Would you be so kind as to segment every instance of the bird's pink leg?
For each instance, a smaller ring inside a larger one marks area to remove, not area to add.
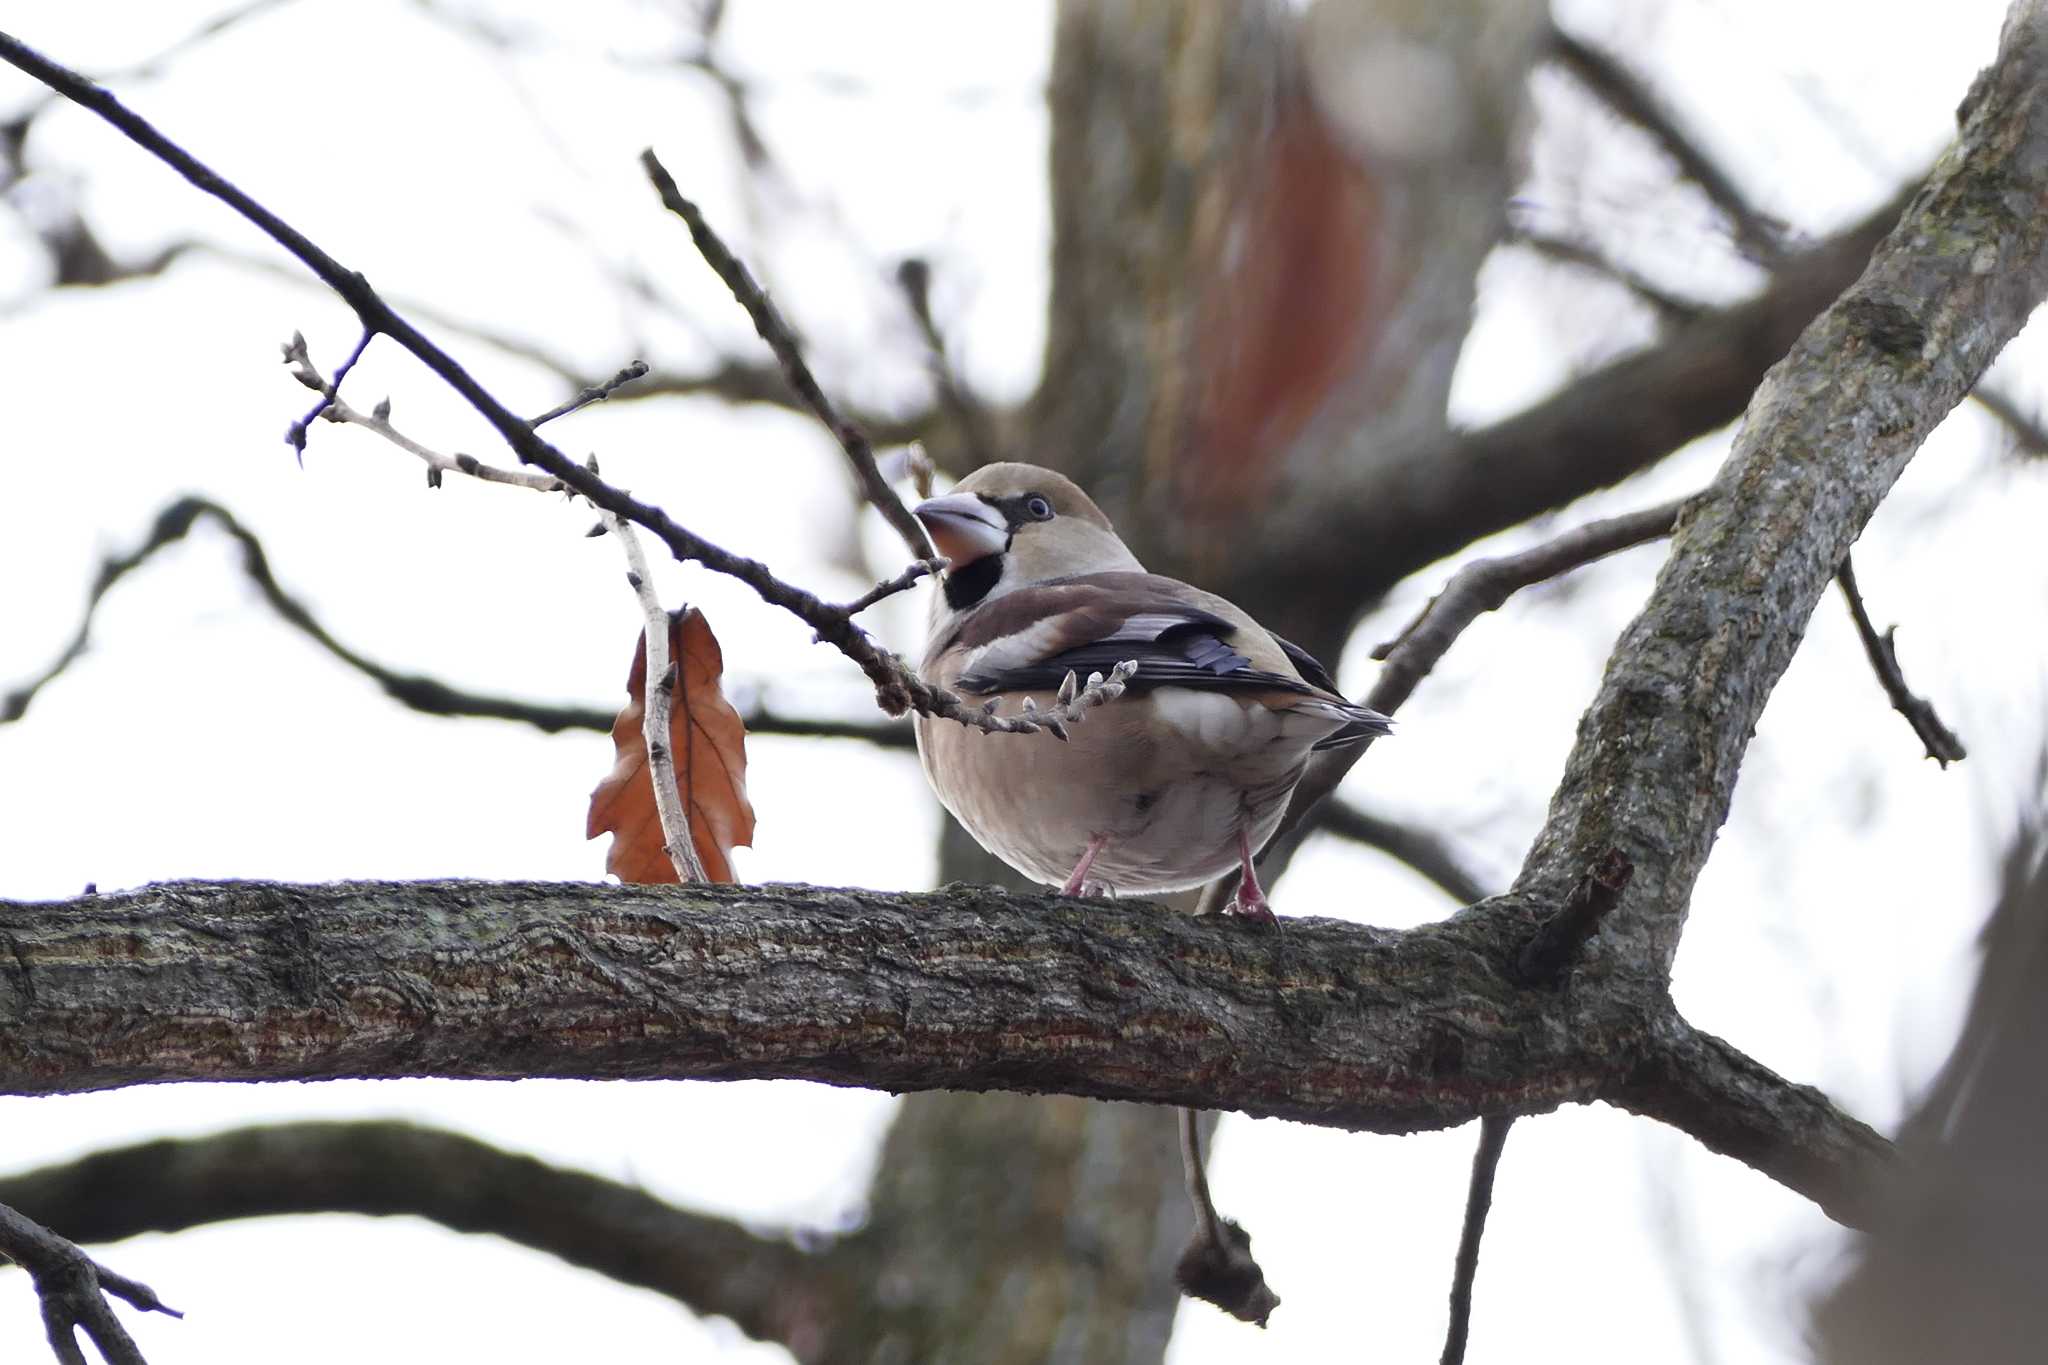
[[[1072,874],[1061,890],[1061,894],[1067,896],[1082,896],[1087,874],[1097,856],[1107,843],[1107,836],[1098,834],[1091,838]]]
[[[1258,882],[1247,830],[1240,829],[1238,837],[1242,873],[1240,885],[1225,911],[1259,923],[1273,924],[1277,921]]]

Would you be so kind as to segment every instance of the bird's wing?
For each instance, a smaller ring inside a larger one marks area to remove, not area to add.
[[[1210,608],[1226,605],[1172,579],[1141,573],[1100,573],[1055,580],[1016,590],[992,601],[964,621],[956,643],[967,655],[957,686],[971,693],[1056,689],[1070,671],[1084,679],[1092,672],[1107,672],[1122,661],[1136,660],[1139,668],[1130,686],[1137,691],[1160,686],[1279,692],[1321,697],[1325,690],[1295,673],[1272,647],[1249,635],[1257,630]],[[1262,667],[1253,661],[1257,655],[1272,656],[1272,666]]]

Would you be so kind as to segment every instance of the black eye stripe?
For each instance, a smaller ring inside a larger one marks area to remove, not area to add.
[[[1030,523],[1052,520],[1055,514],[1049,499],[1042,494],[1029,492],[1005,498],[985,500],[1002,512],[1012,532]]]

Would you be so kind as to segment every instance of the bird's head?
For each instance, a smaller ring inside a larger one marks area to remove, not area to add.
[[[1022,463],[999,463],[985,466],[957,484],[950,494],[923,502],[913,510],[929,532],[938,551],[951,562],[943,581],[944,600],[954,611],[962,611],[1003,592],[1064,576],[1105,571],[1143,571],[1140,564],[1117,536],[1107,517],[1079,487],[1057,472]]]

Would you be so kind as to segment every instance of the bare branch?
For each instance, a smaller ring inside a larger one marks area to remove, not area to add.
[[[1311,818],[1312,829],[1358,842],[1394,858],[1434,884],[1459,905],[1475,903],[1493,893],[1441,836],[1429,829],[1365,810],[1338,799],[1321,803]]]
[[[741,714],[749,734],[857,740],[880,748],[907,752],[915,749],[911,726],[901,720],[854,721],[792,715],[758,703]]]
[[[439,376],[491,424],[524,463],[536,466],[600,508],[643,527],[660,537],[672,555],[745,582],[766,602],[789,611],[813,627],[820,642],[829,644],[858,665],[876,688],[878,705],[892,716],[909,709],[986,730],[1029,732],[1048,727],[1058,734],[1058,724],[997,717],[967,705],[951,692],[924,682],[897,657],[874,644],[842,610],[775,576],[760,562],[732,553],[684,528],[658,507],[639,501],[566,456],[484,388],[460,364],[389,306],[360,273],[349,271],[307,237],[171,141],[103,89],[0,32],[0,57],[100,116],[204,192],[220,199],[299,259],[349,305],[367,333],[388,335]],[[873,478],[868,490],[879,506],[902,506],[878,475],[870,452],[864,466]],[[921,529],[917,531],[919,558],[931,557]],[[864,440],[842,422],[833,429],[846,432],[864,449]]]
[[[1456,553],[1471,543],[1634,474],[1738,417],[1768,368],[1783,357],[1803,328],[1854,280],[1909,198],[1903,194],[1864,220],[1790,260],[1757,297],[1675,328],[1659,343],[1579,379],[1551,398],[1493,425],[1378,452],[1356,464],[1354,485],[1327,481],[1304,487],[1274,514],[1279,530],[1258,539],[1237,590],[1238,597],[1301,592],[1303,583],[1325,582],[1350,601],[1368,601],[1417,569]]]
[[[1635,512],[1591,522],[1517,554],[1471,561],[1457,571],[1446,586],[1393,640],[1378,645],[1371,656],[1385,664],[1366,704],[1387,714],[1404,703],[1462,633],[1480,615],[1499,608],[1515,592],[1573,571],[1617,552],[1669,536],[1692,495]]]
[[[944,558],[933,558],[915,562],[893,577],[881,581],[860,597],[843,605],[840,609],[849,618],[860,614],[882,601],[907,590],[925,578],[939,573],[946,565]]]
[[[1828,1215],[1853,1226],[1868,1227],[1886,1210],[1885,1193],[1898,1173],[1898,1153],[1884,1138],[1858,1122],[1810,1121],[1835,1112],[1825,1096],[1813,1088],[1789,1083],[1724,1041],[1672,1016],[1658,1026],[1658,1043],[1636,1077],[1610,1098],[1613,1105],[1684,1130],[1715,1152],[1735,1158],[1814,1200]]]
[[[309,424],[327,413],[338,398],[340,388],[346,377],[360,359],[376,334],[375,330],[365,326],[352,352],[335,372],[332,381],[321,380],[315,385],[322,398],[304,417],[292,423],[287,432],[287,440],[302,464]],[[287,361],[305,357],[304,339],[297,335],[285,349]],[[310,371],[310,360],[304,367]]]
[[[2048,455],[2048,434],[2038,417],[2025,411],[2013,397],[2003,391],[1981,386],[1971,394],[1977,403],[1989,412],[2005,426],[2023,452],[2033,456]]]
[[[6,1205],[0,1203],[0,1256],[15,1262],[28,1271],[35,1285],[51,1347],[60,1362],[86,1364],[75,1334],[82,1330],[110,1365],[146,1365],[138,1347],[112,1311],[105,1298],[109,1292],[139,1308],[178,1317],[183,1315],[165,1305],[149,1287],[104,1268],[72,1243]]]
[[[1738,247],[1754,261],[1775,267],[1785,259],[1784,225],[1758,212],[1717,162],[1688,135],[1652,89],[1614,57],[1553,26],[1550,37],[1551,51],[1561,65],[1619,116],[1643,129],[1676,163],[1680,176],[1696,185],[1726,218]]]
[[[1250,1252],[1251,1236],[1240,1224],[1217,1213],[1209,1191],[1201,1142],[1201,1115],[1199,1110],[1183,1108],[1176,1111],[1187,1191],[1196,1215],[1196,1227],[1176,1266],[1175,1280],[1183,1294],[1210,1303],[1237,1318],[1263,1328],[1282,1300],[1267,1284],[1263,1271]]]
[[[646,376],[650,370],[645,361],[635,360],[615,373],[610,379],[598,384],[587,385],[569,399],[532,419],[530,424],[535,428],[587,406],[607,400],[618,390]]]
[[[38,693],[86,653],[97,607],[112,587],[162,549],[181,540],[201,521],[214,521],[241,549],[241,567],[266,604],[284,621],[349,668],[375,681],[392,700],[419,712],[442,717],[499,719],[526,723],[549,734],[576,729],[608,734],[615,715],[604,708],[475,693],[431,677],[389,669],[336,639],[303,602],[283,588],[274,575],[261,541],[226,508],[203,498],[178,499],[160,512],[143,542],[132,552],[108,558],[98,570],[77,630],[56,659],[39,674],[0,697],[0,726],[22,719]],[[885,748],[906,750],[914,746],[909,726],[893,720],[841,720],[789,715],[756,703],[743,716],[748,732],[792,736],[857,739]]]
[[[172,1232],[244,1218],[323,1212],[425,1217],[459,1232],[495,1235],[627,1284],[662,1293],[700,1314],[725,1316],[753,1338],[796,1347],[823,1327],[848,1269],[841,1246],[810,1233],[807,1253],[785,1234],[752,1232],[729,1221],[676,1208],[635,1187],[511,1153],[453,1133],[390,1121],[269,1124],[185,1140],[160,1140],[100,1152],[63,1164],[0,1179],[0,1199],[83,1242],[110,1242],[147,1232]]]
[[[1000,447],[984,404],[968,390],[952,363],[943,334],[930,309],[931,268],[922,258],[909,258],[900,263],[895,275],[927,346],[928,366],[941,406],[961,430],[967,456],[976,467],[1001,459]]]
[[[673,696],[683,661],[670,658],[669,645],[672,621],[655,591],[648,561],[631,524],[608,512],[604,523],[621,545],[628,564],[628,581],[640,603],[645,621],[643,632],[644,666],[643,738],[648,757],[648,771],[665,850],[680,883],[705,882],[708,877],[693,840],[686,806],[680,791],[672,746]]]
[[[707,370],[683,370],[650,365],[645,374],[614,396],[621,403],[667,397],[701,397],[736,405],[760,405],[810,415],[775,364],[755,364],[727,356]],[[392,307],[442,331],[477,342],[546,371],[577,393],[607,386],[603,371],[590,372],[570,357],[534,339],[483,324],[421,300],[394,297]],[[899,445],[932,436],[941,423],[936,407],[901,414],[855,411],[852,418],[877,446]],[[182,248],[206,253],[241,269],[262,273],[298,287],[322,283],[270,258],[198,241]]]
[[[346,368],[337,372],[335,380],[327,381],[311,359],[303,334],[297,333],[281,347],[285,362],[292,367],[293,378],[323,394],[322,403],[306,420],[316,417],[361,426],[427,463],[429,487],[440,487],[443,474],[453,472],[484,481],[548,492],[565,491],[566,485],[551,476],[526,470],[500,468],[464,454],[447,455],[427,447],[402,433],[389,421],[390,401],[382,401],[371,414],[364,414],[338,397],[339,382]],[[296,444],[303,447],[303,422],[293,427],[299,438]],[[578,405],[572,402],[550,416]]]
[[[1469,1335],[1472,1295],[1478,1267],[1481,1240],[1490,1209],[1497,1170],[1513,1120],[1512,1116],[1490,1116],[1480,1119],[1480,1140],[1474,1156],[1459,1246],[1456,1254],[1445,1345],[1440,1358],[1440,1365],[1463,1365]]]
[[[1847,604],[1867,657],[1891,704],[1907,721],[1924,746],[1926,755],[1945,769],[1949,762],[1963,760],[1968,754],[1958,736],[1941,721],[1931,703],[1911,692],[1902,674],[1894,641],[1896,627],[1890,627],[1881,636],[1872,624],[1857,585],[1851,557],[1845,556],[1835,579]]]
[[[1959,135],[1855,286],[1820,316],[1758,389],[1721,474],[1691,508],[1648,602],[1617,645],[1516,889],[1556,902],[1605,850],[1618,849],[1636,868],[1632,906],[1605,928],[1626,956],[1670,970],[1698,876],[1726,814],[1747,744],[1772,689],[1797,648],[1810,614],[1877,506],[1931,430],[1962,400],[2048,291],[2048,220],[2034,210],[2048,192],[2048,2],[2019,0],[2009,16],[1997,62],[1980,77]]]
[[[753,320],[758,333],[774,352],[788,382],[842,447],[866,496],[902,538],[914,559],[925,560],[935,556],[923,527],[882,478],[866,436],[852,422],[840,414],[816,382],[803,359],[801,349],[789,325],[746,268],[715,233],[693,201],[686,199],[651,149],[642,152],[642,165],[666,208],[684,220],[699,251]]]
[[[1356,1130],[1406,1133],[1606,1097],[1703,1135],[1854,1223],[1866,1210],[1852,1195],[1890,1149],[1866,1128],[1724,1047],[1711,1055],[1679,1045],[1694,1035],[1647,987],[1530,992],[1507,970],[1546,904],[1502,897],[1445,921],[1397,933],[1336,921],[1291,917],[1281,939],[1225,918],[1184,916],[1142,903],[1075,902],[963,885],[923,895],[784,885],[654,887],[461,882],[315,884],[177,882],[53,903],[0,902],[12,949],[0,958],[0,1092],[61,1093],[156,1081],[368,1077],[799,1078],[892,1089],[1012,1089],[1255,1113]],[[1741,1113],[1723,1116],[1696,1102],[1740,1074]]]
[[[1638,512],[1592,522],[1517,554],[1473,561],[1460,569],[1446,586],[1398,636],[1373,650],[1385,666],[1363,703],[1387,716],[1395,714],[1468,626],[1481,614],[1498,608],[1517,590],[1558,576],[1622,550],[1668,535],[1691,498],[1680,498]],[[1278,829],[1259,857],[1285,866],[1306,829],[1305,822],[1372,745],[1368,741],[1315,756],[1293,791]],[[1201,900],[1205,911],[1220,906],[1233,891],[1239,874],[1234,872],[1208,887]]]
[[[596,708],[555,704],[472,693],[423,675],[402,673],[375,662],[334,638],[300,600],[286,591],[275,578],[261,542],[229,510],[206,499],[185,496],[160,512],[149,534],[135,551],[104,561],[96,577],[77,631],[56,660],[42,672],[0,698],[0,726],[21,719],[40,691],[85,653],[96,610],[108,590],[159,550],[184,538],[200,520],[212,520],[234,539],[241,549],[242,567],[263,598],[282,619],[347,666],[373,679],[392,699],[426,714],[515,720],[551,733],[578,728],[608,733],[613,713]]]
[[[1624,266],[1594,244],[1573,238],[1543,232],[1511,222],[1505,240],[1521,244],[1551,260],[1581,268],[1612,281],[1649,306],[1667,326],[1684,325],[1695,320],[1708,310],[1704,305],[1678,296],[1651,281],[1640,273]]]

